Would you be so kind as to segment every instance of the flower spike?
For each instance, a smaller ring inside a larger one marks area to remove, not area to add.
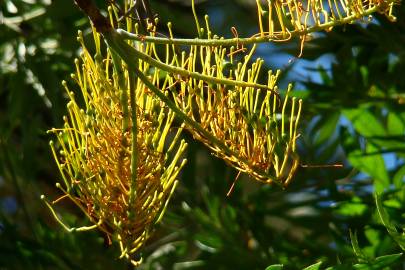
[[[182,157],[187,145],[180,137],[183,127],[173,128],[174,114],[155,97],[150,94],[146,86],[129,72],[126,65],[110,51],[103,53],[98,45],[96,55],[105,55],[103,60],[93,59],[86,47],[80,32],[78,41],[82,44],[82,53],[81,60],[76,60],[77,73],[72,76],[80,88],[83,99],[79,101],[69,89],[66,82],[62,82],[70,100],[68,104],[68,115],[64,117],[65,125],[60,129],[53,129],[49,132],[56,135],[57,142],[50,145],[63,179],[65,186],[58,185],[64,194],[61,198],[68,197],[82,210],[94,225],[80,228],[70,229],[62,222],[53,209],[53,205],[59,201],[45,202],[59,222],[69,231],[79,231],[97,228],[106,233],[108,237],[119,241],[121,248],[121,256],[132,260],[135,265],[139,263],[130,258],[142,247],[153,232],[154,225],[160,221],[177,184],[176,178],[185,163]],[[100,44],[100,35],[94,32],[96,44]],[[59,154],[55,148],[61,149]],[[168,139],[173,135],[175,139]]]

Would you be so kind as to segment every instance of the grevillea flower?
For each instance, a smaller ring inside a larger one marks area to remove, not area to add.
[[[290,182],[299,165],[299,157],[296,150],[296,141],[299,135],[297,130],[302,106],[302,101],[291,96],[291,84],[286,92],[285,96],[281,99],[276,83],[279,73],[267,72],[267,84],[259,84],[259,77],[264,60],[259,59],[252,61],[256,46],[249,51],[245,47],[205,45],[192,45],[186,50],[182,51],[167,43],[164,48],[154,43],[146,43],[151,47],[150,54],[145,54],[128,47],[124,48],[125,44],[117,42],[118,50],[129,51],[128,59],[138,58],[154,66],[154,71],[158,70],[161,77],[161,89],[169,90],[173,103],[172,109],[179,109],[183,120],[189,119],[185,127],[193,134],[194,138],[201,141],[213,151],[215,155],[225,160],[228,164],[262,182],[269,183],[274,183],[285,186]],[[206,26],[207,40],[221,40],[212,34],[206,16]],[[165,51],[164,63],[159,57],[156,51]],[[151,87],[157,94],[162,90]],[[173,32],[169,23],[169,33]],[[240,60],[240,52],[244,57]]]
[[[256,45],[249,52],[245,47],[215,45],[215,41],[220,39],[212,34],[207,15],[205,31],[207,40],[212,40],[213,44],[192,45],[182,51],[174,45],[165,44],[163,48],[154,42],[146,43],[151,48],[148,54],[135,49],[121,40],[121,36],[115,32],[105,33],[104,37],[129,65],[133,65],[132,59],[139,59],[151,66],[161,79],[160,88],[150,85],[150,89],[157,95],[163,90],[171,92],[171,99],[162,97],[169,106],[185,123],[185,127],[193,134],[194,138],[201,141],[213,151],[215,155],[221,158],[240,171],[248,174],[257,180],[267,183],[275,183],[285,186],[290,182],[299,164],[299,157],[296,151],[297,129],[300,116],[302,101],[295,98],[290,98],[291,90],[291,85],[282,101],[275,84],[279,73],[268,72],[268,79],[266,84],[258,83],[263,60],[259,59],[252,61]],[[170,41],[174,39],[172,35],[171,24],[169,24]],[[144,83],[149,84],[149,79],[143,78]],[[237,53],[244,55],[243,60],[237,60],[241,57]],[[156,52],[163,52],[164,58]],[[142,78],[142,74],[138,71],[138,75]],[[156,34],[153,30],[151,35]]]
[[[260,32],[251,38],[239,38],[236,29],[232,28],[234,38],[226,40],[211,34],[207,15],[205,28],[201,28],[193,8],[199,39],[175,39],[170,24],[168,29],[169,37],[156,37],[156,23],[150,23],[146,29],[151,32],[147,37],[138,33],[136,23],[128,16],[120,17],[116,6],[109,6],[110,21],[104,17],[91,1],[74,0],[94,23],[95,56],[93,57],[85,45],[81,33],[78,37],[83,49],[81,59],[76,61],[76,74],[72,76],[81,91],[81,97],[77,99],[64,82],[69,100],[63,128],[50,130],[56,135],[56,142],[51,142],[51,147],[64,184],[56,184],[65,194],[51,203],[43,198],[58,222],[70,231],[98,228],[110,238],[118,241],[121,249],[121,256],[129,259],[136,265],[132,255],[143,246],[164,214],[167,204],[177,184],[176,178],[186,161],[181,159],[187,144],[179,138],[184,127],[195,137],[212,150],[214,154],[240,171],[248,174],[258,181],[286,186],[291,180],[299,164],[296,144],[302,101],[293,97],[290,85],[282,98],[276,85],[279,72],[267,72],[267,82],[260,85],[261,70],[263,63],[262,59],[251,60],[256,46],[248,50],[245,46],[262,42],[285,41],[298,35],[304,43],[306,34],[320,30],[328,30],[337,25],[356,21],[375,12],[380,12],[393,19],[392,13],[393,1],[376,0],[358,1],[335,0],[331,1],[313,0],[306,1],[292,0],[257,1],[258,16]],[[54,211],[53,205],[67,197],[84,212],[93,224],[87,227],[69,229]],[[124,15],[136,7],[136,1],[129,0],[125,2]],[[100,32],[108,45],[106,51],[102,50]],[[181,123],[175,129],[173,122],[176,116]],[[124,29],[114,29],[125,25]]]
[[[69,97],[68,115],[64,117],[64,127],[49,131],[56,134],[57,142],[51,142],[51,148],[60,171],[64,185],[57,185],[65,194],[53,203],[69,197],[95,225],[76,229],[81,230],[97,228],[106,233],[109,238],[118,241],[122,252],[122,256],[130,259],[132,254],[142,247],[150,236],[154,226],[162,218],[168,202],[177,184],[176,177],[186,161],[181,159],[186,147],[186,142],[178,140],[183,127],[173,128],[174,113],[152,94],[142,82],[132,77],[126,66],[109,51],[103,57],[98,33],[94,33],[96,48],[96,57],[92,57],[84,44],[81,34],[79,36],[83,52],[80,60],[75,60],[77,72],[72,77],[80,89],[82,96],[78,100],[68,88],[66,82],[63,83]],[[156,72],[152,73],[150,77],[152,83],[159,84]],[[45,201],[59,222],[63,224],[54,211],[51,202]],[[138,50],[146,52],[151,48],[140,46]]]
[[[285,186],[290,182],[299,164],[299,157],[296,151],[296,141],[299,135],[297,130],[303,101],[294,97],[290,98],[292,86],[290,85],[284,97],[280,97],[276,83],[279,72],[274,74],[269,70],[266,86],[258,84],[259,75],[264,61],[260,59],[251,60],[255,47],[239,62],[234,59],[234,48],[192,46],[187,55],[183,53],[179,62],[180,66],[192,71],[198,70],[201,74],[235,81],[234,85],[218,82],[214,83],[196,79],[185,79],[167,75],[164,85],[171,89],[173,98],[178,106],[191,118],[200,124],[202,128],[208,132],[222,143],[224,147],[220,147],[217,143],[197,129],[187,126],[188,130],[199,140],[209,147],[215,154],[240,171],[246,173],[261,182],[279,184]]]
[[[343,24],[352,23],[365,18],[373,13],[378,12],[384,14],[392,21],[396,19],[393,15],[393,7],[397,0],[356,0],[352,1],[342,0],[330,0],[326,1],[320,0],[270,0],[264,1],[256,0],[258,12],[258,19],[259,31],[258,36],[267,37],[272,40],[288,39],[292,35],[305,35],[308,33],[323,30],[330,30],[335,26]]]

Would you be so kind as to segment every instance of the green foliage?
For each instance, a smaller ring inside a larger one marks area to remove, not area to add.
[[[272,265],[265,268],[267,269],[264,270],[279,270],[283,269],[283,265],[277,264],[276,265]]]
[[[319,263],[316,263],[305,268],[304,270],[316,270],[320,269],[320,267],[322,264],[322,262],[317,262]]]
[[[189,135],[184,135],[189,144],[187,152],[188,165],[184,168],[179,186],[161,224],[143,252],[146,261],[139,269],[399,269],[403,268],[405,188],[405,81],[403,77],[405,66],[405,9],[399,7],[393,10],[398,19],[394,24],[378,14],[372,23],[337,27],[327,33],[321,33],[305,44],[303,56],[289,66],[289,77],[298,82],[295,93],[304,99],[303,124],[297,147],[304,165],[345,164],[342,169],[332,168],[300,167],[293,183],[285,190],[253,182],[244,176],[239,177],[230,196],[226,196],[238,173],[213,156]],[[49,149],[46,130],[61,125],[62,116],[67,113],[66,100],[60,82],[73,72],[73,59],[77,53],[76,32],[78,28],[89,34],[88,22],[70,1],[19,1],[5,0],[0,3],[3,18],[16,18],[17,23],[0,24],[0,269],[127,269],[126,261],[118,260],[119,247],[109,247],[108,240],[98,233],[65,233],[52,218],[39,199],[39,194],[46,193],[54,199],[59,194],[53,183],[60,180]],[[198,14],[211,13],[214,31],[232,38],[230,27],[235,25],[240,35],[249,36],[256,21],[253,8],[245,1],[206,1],[196,6]],[[186,1],[150,1],[162,19],[173,20],[174,32],[195,38],[195,29],[189,26],[193,18]],[[71,226],[81,226],[87,223],[69,202],[62,201],[56,210]],[[298,48],[277,46],[276,53],[288,52],[295,57],[299,52]],[[323,62],[317,66],[311,61],[328,54],[333,60],[330,66]],[[264,59],[276,50],[270,45],[259,50]],[[295,66],[309,65],[304,76],[296,75]],[[307,80],[307,74],[316,74],[321,80]],[[36,14],[35,18],[27,19],[22,14]],[[10,3],[16,6],[16,13]]]
[[[386,228],[388,232],[395,242],[400,246],[402,250],[405,250],[405,232],[399,233],[396,228],[396,225],[390,220],[388,215],[384,207],[380,196],[376,194],[375,199],[377,207],[378,214],[382,223]]]

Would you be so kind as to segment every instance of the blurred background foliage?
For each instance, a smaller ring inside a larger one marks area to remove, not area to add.
[[[295,95],[304,98],[304,108],[299,147],[303,165],[343,164],[344,168],[301,167],[288,190],[259,184],[243,176],[239,178],[231,196],[225,196],[238,173],[185,134],[189,144],[187,156],[189,161],[181,176],[181,181],[164,219],[143,253],[145,262],[140,269],[304,269],[405,269],[405,260],[401,253],[405,246],[405,187],[405,9],[400,6],[396,8],[397,23],[391,23],[378,14],[372,20],[336,28],[327,33],[317,33],[306,43],[302,58],[295,58],[299,53],[299,40],[292,40],[287,45],[260,44],[256,57],[264,57],[268,68],[283,69],[282,87],[289,81],[295,82]],[[79,28],[89,35],[89,22],[70,1],[32,0],[2,0],[0,6],[0,269],[131,269],[127,262],[118,259],[118,249],[108,246],[106,239],[99,232],[65,233],[38,198],[43,193],[55,198],[58,192],[54,186],[59,176],[48,146],[49,138],[45,130],[60,126],[66,110],[66,98],[60,84],[61,80],[67,80],[74,67],[73,60],[79,53],[75,34]],[[250,36],[256,32],[255,1],[230,0],[198,1],[197,9],[200,15],[209,14],[213,31],[228,38],[232,36],[231,27],[235,25],[240,36]],[[151,1],[153,9],[159,16],[162,33],[167,21],[172,21],[177,37],[196,37],[189,1]],[[72,226],[87,224],[81,213],[67,202],[57,208],[59,214]],[[97,1],[101,7],[105,1]]]

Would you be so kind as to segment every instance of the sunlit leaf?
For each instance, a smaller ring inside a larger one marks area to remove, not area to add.
[[[356,256],[358,261],[361,262],[369,262],[370,260],[362,250],[359,245],[356,233],[353,233],[350,229],[350,236],[351,242],[353,249],[354,252]]]
[[[375,116],[366,109],[361,108],[359,109],[346,109],[342,112],[350,121],[355,129],[358,133],[365,137],[381,136],[385,136],[385,131],[382,125]]]
[[[396,254],[381,256],[376,258],[372,263],[364,264],[357,264],[353,265],[353,269],[360,270],[377,270],[382,269],[391,265],[397,261],[401,256],[402,258],[402,253],[398,253],[400,254]]]
[[[392,112],[389,112],[387,119],[387,128],[388,132],[392,135],[398,135],[405,136],[405,117],[404,113],[400,114]]]
[[[400,188],[404,185],[405,181],[405,166],[401,166],[398,171],[397,171],[393,177],[393,181],[394,185],[398,188]]]
[[[369,143],[366,147],[366,153],[359,149],[356,149],[348,153],[348,159],[353,167],[366,174],[370,175],[375,182],[375,188],[378,193],[382,191],[389,186],[390,182],[389,177],[384,161],[382,154],[379,154],[379,149]]]
[[[322,261],[321,261],[319,262],[318,262],[303,269],[304,270],[317,270],[321,269],[320,266],[321,268]]]
[[[354,197],[351,201],[345,201],[337,204],[335,212],[338,214],[346,216],[359,216],[361,215],[367,210],[368,206],[361,201],[358,197]]]
[[[265,268],[265,270],[281,270],[283,269],[283,265],[281,264],[273,264],[275,265],[271,265]]]
[[[381,196],[376,193],[375,196],[375,200],[377,208],[378,214],[382,223],[386,228],[388,232],[391,236],[398,244],[404,251],[405,249],[405,235],[403,232],[402,234],[398,232],[396,227],[395,224],[393,224],[384,208],[383,203],[381,199]]]

